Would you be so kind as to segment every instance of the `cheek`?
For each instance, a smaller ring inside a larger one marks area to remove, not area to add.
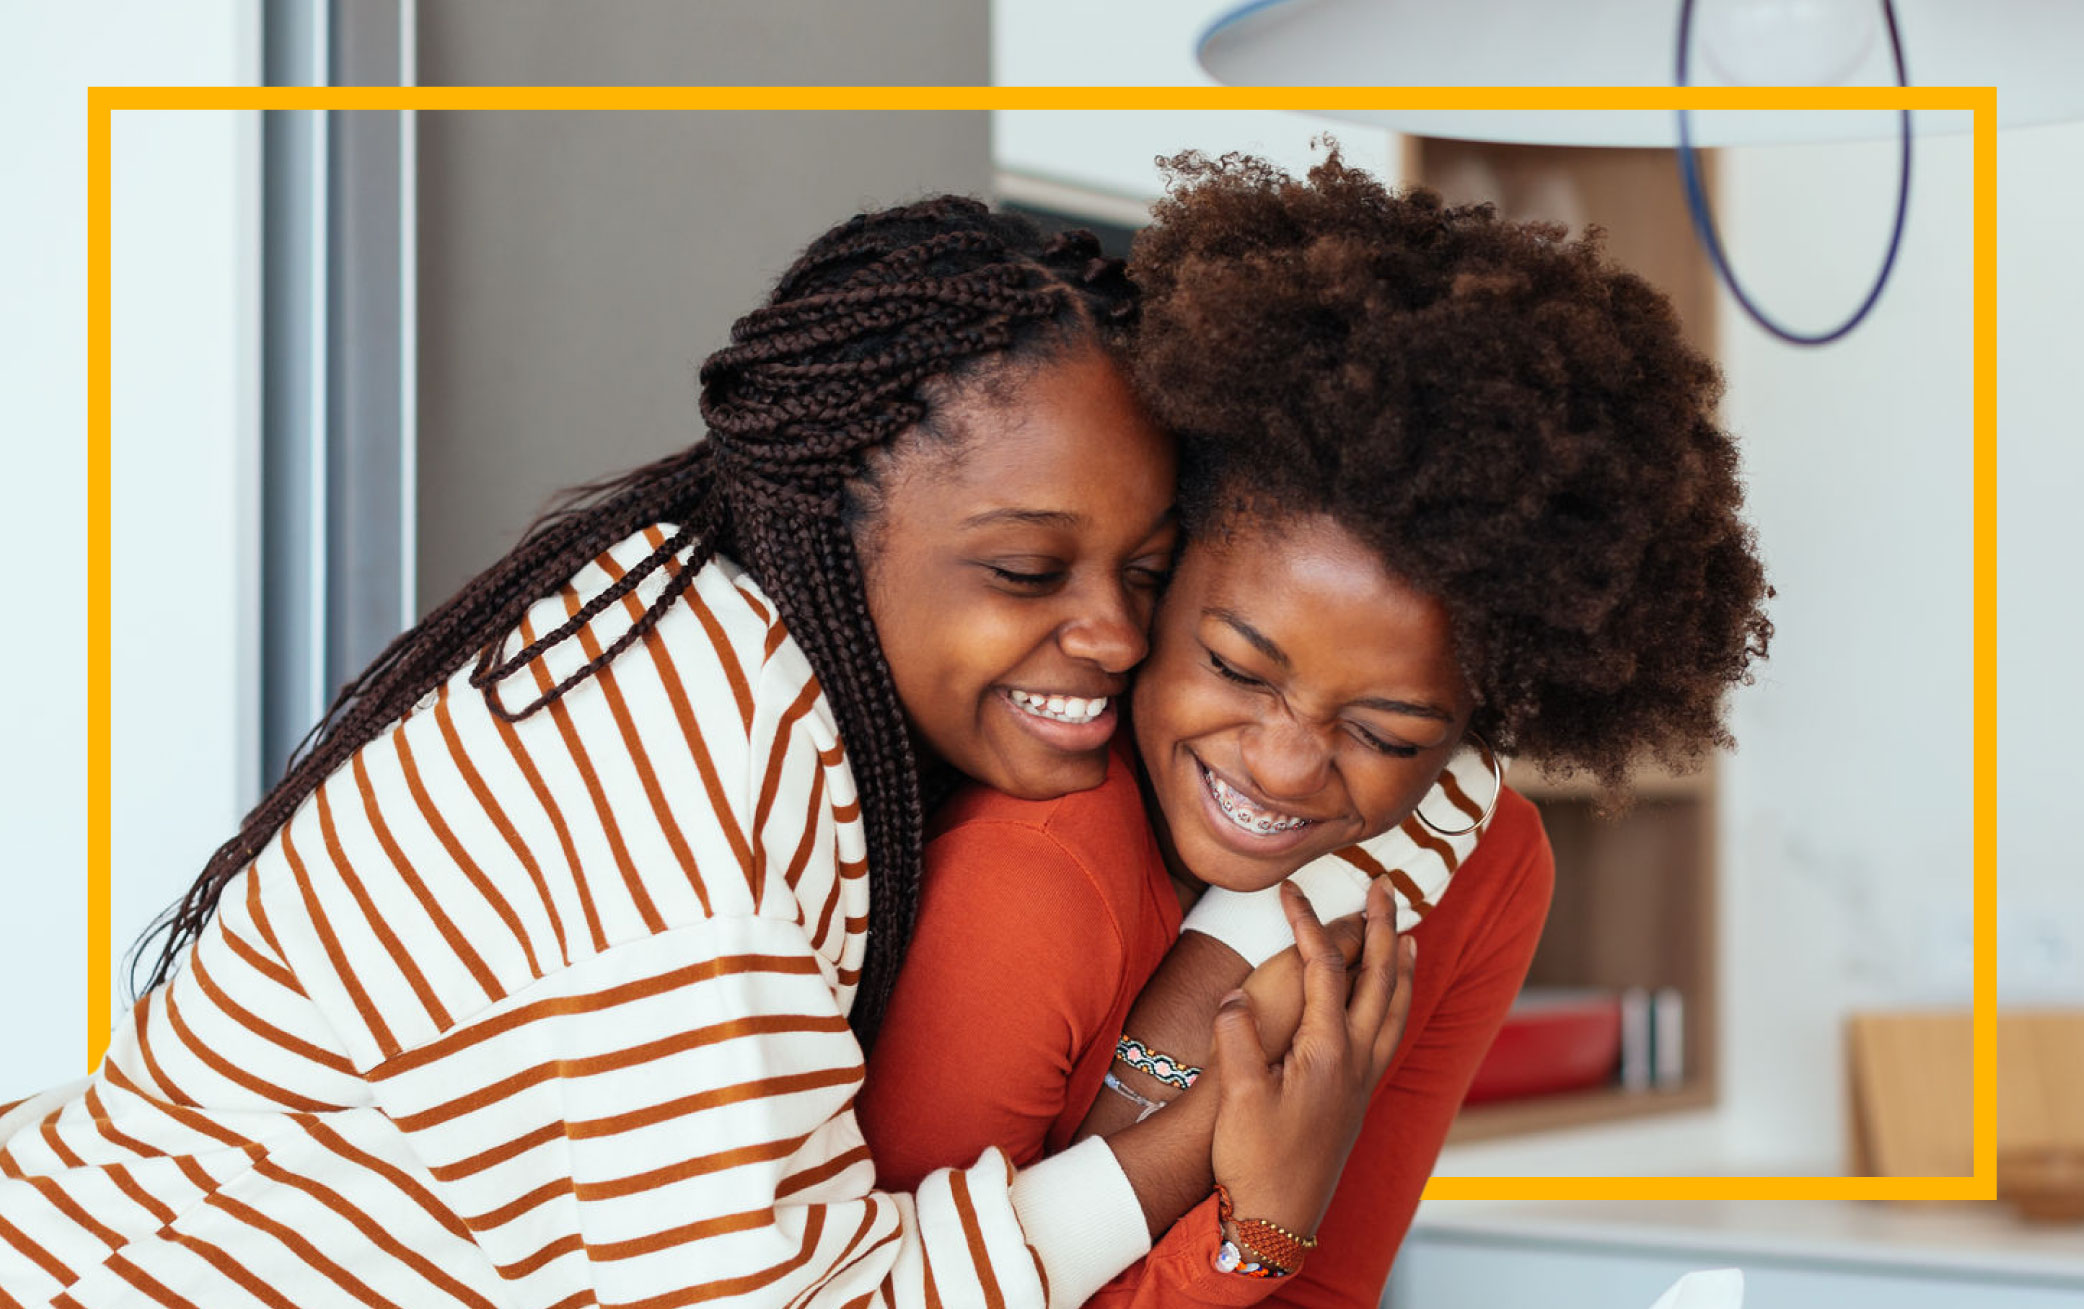
[[[938,596],[930,606],[936,627],[948,644],[947,663],[969,682],[997,682],[1015,673],[1049,639],[1052,629],[1047,612],[1038,606],[989,595],[965,601],[956,597]]]
[[[999,685],[1047,681],[1051,670],[1034,656],[1048,641],[1052,629],[1044,609],[987,593],[953,594],[945,585],[921,587],[913,596],[890,606],[903,620],[895,642],[886,641],[885,652],[909,711],[923,723],[959,724],[970,723],[980,701],[996,694]]]
[[[897,551],[886,551],[875,563],[863,562],[869,614],[902,707],[908,718],[930,738],[936,750],[948,748],[944,736],[949,729],[951,694],[963,679],[962,623],[951,620],[946,606],[934,602],[934,588],[923,583]]]
[[[1134,710],[1140,743],[1149,754],[1164,751],[1181,741],[1198,737],[1220,729],[1226,721],[1234,721],[1238,715],[1228,706],[1221,687],[1211,686],[1191,658],[1160,657],[1147,662],[1140,674],[1135,693]]]
[[[880,530],[855,529],[854,543],[870,620],[879,641],[895,670],[900,650],[907,646],[916,626],[915,616],[910,611],[917,588],[909,583],[907,562],[902,553],[888,549]]]
[[[1415,761],[1384,761],[1396,766],[1371,769],[1365,781],[1355,788],[1360,810],[1372,831],[1384,831],[1402,821],[1424,798],[1436,780],[1444,761],[1425,761],[1422,765]]]

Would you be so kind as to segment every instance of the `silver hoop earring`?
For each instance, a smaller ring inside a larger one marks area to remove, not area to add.
[[[1503,791],[1502,761],[1481,737],[1472,732],[1468,735],[1474,739],[1480,755],[1489,763],[1493,777],[1493,793],[1483,813],[1470,825],[1461,829],[1451,830],[1438,827],[1423,814],[1422,807],[1413,809],[1413,816],[1430,831],[1439,837],[1457,837],[1477,832],[1490,820],[1496,809]]]

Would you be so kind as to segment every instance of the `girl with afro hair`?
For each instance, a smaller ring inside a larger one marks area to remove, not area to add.
[[[1463,1094],[1526,975],[1550,900],[1554,865],[1534,806],[1502,784],[1501,755],[1593,777],[1616,797],[1640,761],[1684,768],[1728,743],[1723,701],[1768,647],[1767,585],[1741,510],[1736,448],[1714,419],[1719,375],[1683,338],[1666,297],[1604,258],[1598,239],[1387,188],[1332,153],[1301,180],[1255,157],[1182,155],[1130,262],[1144,299],[1132,349],[1138,393],[1181,443],[1183,547],[1132,694],[1134,749],[1121,742],[1101,787],[1036,804],[976,790],[953,799],[931,830],[922,914],[864,1090],[863,1119],[887,1185],[998,1143],[1019,1163],[1149,1118],[1257,1117],[1271,1134],[1291,1126],[1272,1092],[1319,1080],[1336,1064],[1362,1127],[1326,1121],[1314,1146],[1267,1163],[1217,1143],[1200,1178],[1209,1194],[1098,1298],[1118,1304],[1374,1304]],[[1391,976],[1391,1019],[1378,1036],[1355,1030],[1314,997],[1342,994],[1355,952],[1361,980]]]

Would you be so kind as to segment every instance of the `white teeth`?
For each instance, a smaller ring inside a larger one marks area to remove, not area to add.
[[[1033,715],[1067,723],[1080,724],[1092,722],[1105,710],[1109,702],[1109,697],[1084,698],[1073,696],[1051,695],[1014,689],[1009,691],[1009,697],[1016,706]]]
[[[1279,815],[1258,809],[1205,766],[1202,770],[1205,781],[1222,812],[1240,829],[1256,835],[1269,836],[1286,833],[1307,825],[1312,821],[1301,817]]]

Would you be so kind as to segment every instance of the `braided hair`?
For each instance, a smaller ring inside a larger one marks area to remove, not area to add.
[[[850,1020],[865,1046],[873,1039],[911,933],[920,888],[923,816],[920,765],[869,611],[852,531],[874,514],[874,497],[861,495],[868,456],[932,421],[932,408],[958,394],[950,385],[1086,344],[1119,351],[1137,299],[1119,260],[1103,258],[1096,238],[1080,230],[1046,238],[1031,222],[962,197],[944,196],[852,218],[817,238],[699,371],[708,439],[638,470],[573,491],[511,550],[397,639],[341,689],[279,780],[139,947],[164,934],[148,986],[166,981],[212,914],[224,889],[327,778],[421,698],[473,659],[470,682],[508,722],[528,717],[595,674],[652,630],[713,554],[728,554],[758,581],[805,652],[835,714],[862,800],[872,884],[868,948]],[[522,707],[508,709],[497,688],[683,554],[673,580],[619,639]],[[659,522],[676,526],[657,548],[558,626],[502,660],[502,645],[533,601],[554,592],[611,545]]]

